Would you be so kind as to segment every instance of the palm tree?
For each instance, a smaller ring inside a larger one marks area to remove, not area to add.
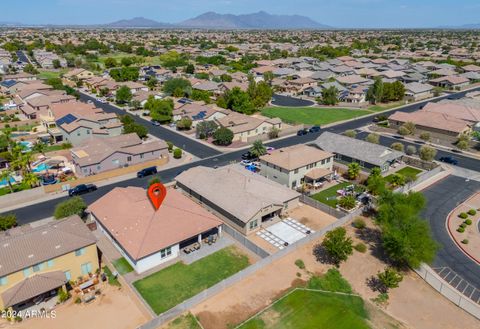
[[[267,151],[261,140],[256,140],[252,145],[250,152],[253,156],[258,157],[262,156],[262,155],[266,154]]]
[[[42,153],[40,154],[45,155],[46,147],[44,143],[42,142],[37,142],[33,147],[33,151],[35,152]]]
[[[39,180],[38,176],[30,172],[29,172],[24,175],[23,176],[23,182],[31,187],[35,187],[38,186]]]
[[[13,172],[8,166],[7,168],[0,172],[0,180],[4,180],[7,182],[10,189],[10,192],[13,193],[13,187],[11,183]]]
[[[355,162],[353,162],[348,165],[348,175],[349,179],[353,180],[355,179],[359,176],[360,172],[361,169],[359,164]]]

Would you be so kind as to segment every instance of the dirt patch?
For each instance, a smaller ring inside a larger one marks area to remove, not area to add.
[[[298,207],[287,212],[288,216],[298,221],[307,226],[311,229],[317,231],[329,225],[337,220],[336,218],[324,212],[310,206],[303,204]]]

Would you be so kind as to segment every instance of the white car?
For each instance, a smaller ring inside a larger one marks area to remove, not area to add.
[[[273,147],[268,146],[267,148],[266,146],[266,150],[268,154],[269,153],[275,150],[275,148]]]
[[[252,164],[252,162],[248,160],[242,160],[240,163],[244,166],[248,166]]]

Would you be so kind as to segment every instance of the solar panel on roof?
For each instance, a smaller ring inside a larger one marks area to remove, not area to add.
[[[1,85],[7,88],[9,88],[13,86],[17,83],[15,80],[6,80],[2,82],[1,81]]]
[[[76,120],[78,118],[71,114],[68,114],[63,117],[57,120],[56,121],[57,126],[59,126],[63,124],[69,124]]]

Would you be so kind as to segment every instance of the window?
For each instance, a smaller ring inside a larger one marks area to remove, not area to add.
[[[258,221],[256,220],[254,220],[250,222],[249,225],[249,229],[253,229],[257,227],[258,225]]]
[[[167,247],[169,248],[166,248],[162,250],[161,251],[161,258],[164,258],[172,254],[171,247]]]
[[[83,171],[85,174],[88,173],[88,169],[86,168],[84,168]]]
[[[80,256],[85,254],[85,248],[80,248],[82,249],[77,249],[75,252],[75,256]]]
[[[67,280],[70,281],[71,279],[71,275],[70,271],[65,271],[64,273]]]
[[[37,272],[41,270],[40,264],[37,264],[32,267],[33,271],[33,272]]]
[[[297,169],[295,169],[294,172],[294,174],[298,174],[299,170]]]
[[[90,134],[90,130],[85,131],[88,133],[86,134]]]
[[[132,157],[131,156],[127,156],[127,161],[130,162],[132,161]]]
[[[82,275],[86,275],[90,273],[92,273],[92,266],[91,262],[87,262],[89,263],[85,263],[81,265],[81,271]]]
[[[30,268],[25,268],[24,270],[23,268],[23,273],[24,277],[28,277],[31,273],[31,272]]]
[[[0,278],[0,286],[4,286],[5,285],[8,283],[7,277],[5,276],[1,277]]]
[[[144,158],[144,154],[140,154],[140,159],[143,159]]]
[[[47,261],[47,265],[49,268],[54,266],[54,260],[52,259]]]
[[[77,133],[77,136],[81,136],[81,134],[79,130]]]
[[[96,170],[101,170],[101,166],[99,165],[98,164],[96,168],[98,169]]]

